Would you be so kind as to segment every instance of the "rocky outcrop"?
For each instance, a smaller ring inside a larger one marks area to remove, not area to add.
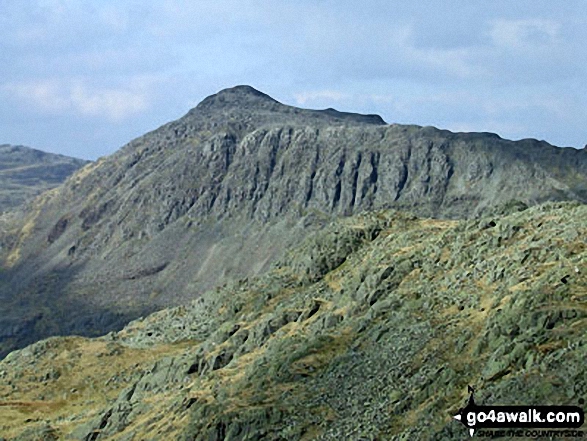
[[[47,339],[9,355],[0,364],[0,408],[13,413],[0,413],[0,435],[14,437],[45,432],[59,439],[223,440],[228,439],[271,440],[407,439],[458,440],[468,436],[467,429],[451,417],[468,401],[468,386],[475,387],[478,405],[584,405],[587,394],[586,356],[587,250],[585,243],[587,206],[576,203],[549,203],[520,211],[461,221],[434,220],[386,210],[336,220],[310,236],[289,252],[265,275],[232,282],[180,307],[166,309],[132,322],[121,331],[95,339],[72,337]]]
[[[511,142],[489,134],[456,134],[429,127],[387,125],[379,116],[299,109],[282,104],[247,86],[238,86],[209,97],[182,118],[132,141],[112,156],[97,161],[71,177],[61,188],[33,203],[24,218],[12,223],[1,238],[3,265],[0,299],[7,307],[0,319],[0,329],[9,330],[16,319],[28,322],[39,316],[32,333],[0,339],[0,354],[46,335],[70,333],[93,335],[122,327],[128,320],[166,306],[183,303],[209,289],[232,279],[262,273],[290,247],[334,218],[387,208],[407,209],[424,216],[455,218],[480,216],[514,200],[530,205],[549,200],[587,200],[587,152],[558,148],[533,140]]]

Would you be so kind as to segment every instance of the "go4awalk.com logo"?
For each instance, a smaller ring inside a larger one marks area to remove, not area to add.
[[[477,431],[478,435],[522,437],[529,437],[546,435],[553,436],[571,436],[583,437],[583,432],[576,430],[584,424],[584,412],[579,406],[485,406],[477,405],[474,400],[474,390],[469,386],[470,395],[467,405],[459,410],[458,414],[453,417],[466,426],[472,437]],[[484,429],[502,429],[494,431]],[[565,429],[563,433],[558,430]]]

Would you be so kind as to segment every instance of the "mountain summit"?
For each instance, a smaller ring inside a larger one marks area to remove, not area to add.
[[[265,272],[292,245],[336,218],[387,208],[410,210],[422,216],[442,218],[477,217],[551,200],[587,200],[587,153],[532,140],[513,142],[488,134],[457,134],[429,127],[388,125],[378,116],[339,112],[332,109],[308,110],[285,105],[248,86],[237,86],[207,98],[184,116],[134,140],[114,154],[85,167],[52,192],[40,196],[22,217],[6,227],[0,238],[0,306],[0,355],[46,336],[58,334],[96,335],[119,328],[133,318],[169,306],[183,303],[224,282]]]
[[[340,112],[332,108],[321,110],[302,109],[282,104],[264,93],[257,90],[250,86],[242,85],[225,89],[206,98],[188,113],[188,119],[193,118],[198,119],[204,116],[215,123],[233,120],[241,123],[245,122],[259,124],[306,125],[361,124],[385,125],[385,121],[378,115],[366,115],[354,113]]]
[[[197,107],[199,110],[215,108],[232,107],[236,106],[241,108],[254,107],[261,107],[271,105],[281,105],[280,103],[269,96],[248,85],[240,85],[230,88],[224,89],[219,92],[204,99]]]

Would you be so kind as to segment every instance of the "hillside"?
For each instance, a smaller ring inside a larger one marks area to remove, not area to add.
[[[0,148],[0,213],[4,212],[19,206],[28,201],[42,192],[60,185],[65,179],[87,163],[87,161],[49,153],[27,147],[2,144]]]
[[[587,200],[587,151],[559,148],[534,140],[506,141],[496,135],[453,133],[429,127],[389,125],[376,115],[358,115],[330,110],[307,110],[284,105],[248,86],[237,86],[207,98],[185,116],[130,142],[116,153],[87,166],[68,179],[64,185],[36,199],[22,217],[4,226],[0,239],[0,358],[12,350],[51,335],[98,335],[123,327],[128,321],[162,308],[186,303],[211,288],[239,278],[262,274],[289,248],[334,219],[380,209],[406,209],[422,216],[450,219],[484,216],[514,200],[524,206],[551,200]]]
[[[587,248],[587,206],[575,203],[549,203],[524,210],[461,221],[421,218],[395,211],[378,211],[337,220],[293,248],[263,276],[241,280],[209,292],[185,306],[164,310],[129,324],[124,330],[95,339],[72,337],[48,339],[11,354],[0,364],[0,434],[10,440],[46,439],[123,440],[272,440],[407,439],[454,440],[468,437],[464,427],[451,418],[467,400],[467,384],[477,388],[477,401],[486,404],[561,404],[584,405],[587,394],[587,373],[584,368],[587,344]]]

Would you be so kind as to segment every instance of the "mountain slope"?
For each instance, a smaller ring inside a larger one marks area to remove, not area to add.
[[[0,433],[9,439],[31,439],[45,433],[46,439],[127,440],[213,440],[464,439],[468,432],[452,417],[467,401],[467,384],[476,387],[478,404],[566,404],[583,406],[587,397],[587,374],[584,368],[587,344],[587,248],[583,239],[587,233],[587,206],[573,203],[550,203],[505,216],[462,221],[424,219],[393,211],[375,212],[336,221],[306,239],[262,277],[237,282],[208,293],[188,305],[159,312],[129,324],[123,331],[92,340],[75,337],[50,339],[13,353],[0,363]]]
[[[119,328],[132,319],[163,307],[180,304],[200,295],[205,290],[235,278],[262,273],[290,246],[335,218],[383,208],[409,209],[421,215],[450,218],[478,216],[515,199],[529,205],[549,200],[587,200],[587,152],[558,148],[533,140],[511,142],[489,134],[456,134],[428,127],[386,125],[379,116],[299,109],[281,104],[251,87],[237,86],[207,98],[185,116],[135,140],[111,156],[85,167],[54,192],[42,196],[31,206],[24,220],[8,226],[0,239],[3,270],[0,276],[0,299],[4,309],[0,317],[0,355],[49,335],[66,334],[96,335]]]
[[[82,160],[48,153],[22,146],[14,146],[3,144],[0,148],[0,213],[9,210],[18,206],[42,192],[57,186],[63,182],[68,176],[89,162]]]

